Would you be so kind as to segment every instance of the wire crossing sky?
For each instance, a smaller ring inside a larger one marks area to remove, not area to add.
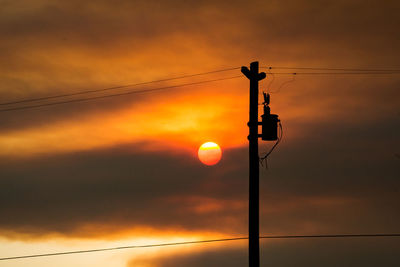
[[[140,245],[123,246],[119,247],[105,248],[85,250],[70,251],[40,254],[26,255],[0,258],[0,261],[12,260],[43,257],[77,254],[89,253],[109,251],[117,250],[146,248],[170,246],[185,245],[206,243],[223,242],[243,240],[247,240],[249,237],[237,237],[235,238],[230,238],[216,239],[193,241],[188,241],[156,244]],[[395,237],[400,237],[400,233],[392,233],[390,234],[336,234],[314,235],[286,235],[264,236],[260,236],[260,239],[297,239],[320,238],[372,238]]]
[[[286,67],[288,66],[281,67],[269,66],[271,67],[266,66],[262,66],[259,68],[264,69],[275,69],[280,70],[278,69],[298,70],[309,70],[328,71],[337,71],[356,72],[400,72],[400,69],[382,69],[376,68],[372,69],[356,68],[341,68],[321,67]]]
[[[105,88],[74,92],[74,93],[24,99],[0,103],[0,106],[6,106],[24,103],[34,102],[46,100],[62,98],[93,93],[103,92],[149,84],[175,80],[207,75],[224,72],[240,69],[240,67],[235,67],[231,68],[228,68],[174,77],[150,81],[117,86]],[[242,77],[241,74],[237,76],[206,80],[197,82],[174,85],[156,88],[145,89],[105,95],[74,99],[70,100],[53,102],[41,104],[13,107],[0,109],[0,112],[3,112],[29,109],[55,105],[79,102],[127,95],[147,93],[152,92],[172,89],[182,87],[200,84],[220,81],[234,79]],[[386,69],[362,69],[340,68],[322,68],[300,67],[259,67],[262,69],[287,69],[316,70],[331,71],[329,72],[267,72],[271,75],[349,75],[396,75],[400,74],[400,70]]]
[[[11,108],[5,109],[0,109],[0,112],[5,112],[9,111],[29,109],[47,106],[51,106],[56,105],[70,103],[81,102],[91,100],[101,99],[105,98],[137,94],[147,93],[172,89],[182,87],[202,84],[232,79],[241,78],[241,76],[232,76],[234,77],[229,77],[202,81],[182,84],[176,85],[167,86],[155,88],[141,90],[137,90],[120,93],[110,94],[106,95],[74,99],[65,101],[53,102],[49,103],[18,107]],[[125,86],[119,87],[120,88],[127,87]]]
[[[0,103],[0,105],[6,105],[22,103],[27,102],[31,102],[50,99],[66,97],[85,94],[92,93],[100,92],[118,89],[130,87],[135,87],[141,85],[145,85],[149,84],[175,80],[194,77],[198,76],[202,76],[217,73],[224,72],[237,69],[240,69],[240,67],[234,67],[236,68],[232,68],[220,69],[218,70],[199,73],[179,76],[170,78],[166,78],[157,80],[136,83],[124,85],[98,89],[83,91],[67,94],[63,94],[52,96],[33,98],[25,99],[14,101]]]

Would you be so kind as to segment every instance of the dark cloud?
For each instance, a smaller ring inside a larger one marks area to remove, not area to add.
[[[29,159],[3,159],[1,166],[1,211],[4,215],[0,221],[0,228],[6,231],[39,235],[51,233],[83,235],[82,230],[87,224],[96,227],[111,227],[110,234],[145,226],[157,229],[184,229],[188,231],[218,231],[226,233],[245,234],[247,221],[247,150],[243,148],[226,150],[222,162],[218,165],[210,168],[201,165],[194,155],[142,151],[143,144],[126,144],[120,147]],[[288,128],[283,142],[269,159],[270,170],[261,170],[261,231],[266,233],[343,232],[378,232],[397,231],[399,202],[398,159],[393,156],[393,147],[396,143],[394,132],[398,130],[394,122],[379,122],[370,125],[320,124],[316,134],[292,141],[296,136]]]
[[[201,220],[193,215],[193,208],[202,205],[201,201],[210,199],[216,201],[245,201],[245,191],[239,190],[247,184],[242,164],[235,166],[228,154],[219,166],[208,168],[200,165],[197,159],[187,155],[176,156],[167,154],[133,152],[141,149],[133,145],[126,145],[126,148],[121,148],[37,159],[25,162],[3,162],[1,169],[2,211],[1,228],[16,231],[38,233],[54,232],[67,233],[87,223],[91,224],[120,225],[123,230],[136,226],[148,226],[161,229],[179,227],[189,229],[207,229],[209,221],[214,220],[216,227],[223,228],[222,222],[228,218],[236,218],[243,210],[237,210],[227,207],[223,216],[212,211]]]

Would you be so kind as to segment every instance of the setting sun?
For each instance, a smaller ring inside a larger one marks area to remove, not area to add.
[[[208,165],[214,165],[218,163],[220,161],[222,154],[220,147],[216,143],[212,142],[207,142],[203,144],[199,147],[198,154],[199,159],[203,164]]]

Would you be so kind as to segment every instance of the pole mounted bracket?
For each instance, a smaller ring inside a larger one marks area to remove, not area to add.
[[[243,66],[241,68],[241,72],[249,79],[251,79],[251,73],[249,69],[247,67]]]
[[[254,79],[258,80],[258,81],[262,80],[266,78],[266,74],[264,72],[258,73],[254,73],[250,71],[247,67],[243,66],[242,68],[241,66],[241,71],[249,80]]]
[[[259,81],[265,79],[266,77],[266,73],[262,72],[258,74],[257,77]]]

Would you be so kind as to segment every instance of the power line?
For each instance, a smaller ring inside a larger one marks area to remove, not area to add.
[[[66,97],[80,95],[84,94],[100,92],[112,90],[124,88],[150,84],[155,83],[175,80],[205,75],[229,71],[237,69],[240,69],[240,67],[235,67],[231,68],[228,68],[211,71],[193,74],[179,76],[175,77],[156,80],[138,83],[124,85],[105,88],[82,91],[66,94],[62,94],[51,96],[24,99],[15,101],[0,103],[0,105],[4,105],[17,104],[21,103],[38,101]]]
[[[150,84],[155,83],[175,80],[199,76],[202,76],[217,73],[240,69],[240,67],[231,67],[233,68],[228,68],[211,71],[180,76],[144,82],[123,85],[105,88],[89,90],[74,92],[76,93],[60,94],[58,95],[23,99],[19,100],[0,103],[0,106],[23,103],[54,99],[73,96],[94,93],[107,91]],[[322,74],[326,75],[331,74],[391,74],[397,74],[400,70],[392,69],[357,69],[335,68],[322,68],[300,67],[259,67],[265,69],[290,69],[313,70],[340,71],[347,71],[350,73],[328,72],[330,73],[314,72],[296,72],[277,72],[275,73],[269,72],[269,74],[286,74],[290,75],[301,74]],[[357,73],[353,71],[359,71]]]
[[[144,248],[159,247],[171,246],[184,245],[206,243],[223,242],[243,240],[247,240],[249,237],[237,237],[233,238],[213,239],[209,240],[187,241],[180,242],[164,243],[155,244],[123,246],[117,247],[95,249],[83,250],[61,252],[38,254],[26,255],[0,258],[0,261],[21,259],[42,257],[57,256],[63,255],[78,254],[100,252],[117,250],[132,249]],[[264,236],[260,236],[260,239],[296,239],[319,238],[366,238],[389,237],[400,237],[400,233],[391,233],[389,234],[340,234],[318,235],[284,235]]]
[[[270,70],[274,69],[278,69],[301,70],[312,70],[331,71],[347,71],[352,72],[356,71],[363,72],[400,72],[400,69],[373,69],[353,68],[329,68],[309,67],[274,67],[272,66],[268,67],[264,66],[259,68],[266,69],[270,69]]]
[[[62,104],[80,102],[119,96],[151,92],[175,88],[224,80],[239,78],[242,76],[234,76],[232,77],[222,78],[189,83],[169,86],[131,91],[120,93],[82,98],[39,104],[1,109],[0,112],[12,111],[29,109]],[[238,69],[239,68],[234,68],[224,69],[188,75],[165,79],[127,85],[84,91],[68,94],[36,98],[24,99],[16,101],[0,103],[0,105],[8,105],[32,102],[37,101],[53,99],[73,96],[104,91],[129,87],[153,83],[157,82],[166,81],[209,74]],[[400,74],[397,70],[389,71],[371,71],[367,72],[296,72],[270,72],[267,74],[276,75],[396,75]],[[262,67],[270,69],[271,67]]]
[[[400,71],[391,71],[383,72],[385,71],[382,71],[378,72],[270,72],[266,74],[283,75],[399,75],[400,73]]]
[[[46,106],[50,106],[69,103],[81,102],[85,101],[101,99],[106,98],[127,95],[138,94],[164,90],[177,88],[180,87],[189,86],[208,83],[219,81],[234,79],[243,77],[239,75],[238,76],[234,76],[223,78],[208,80],[177,85],[168,86],[148,89],[139,90],[131,91],[120,93],[106,95],[75,99],[63,101],[47,103],[28,106],[17,107],[2,109],[0,109],[0,112],[5,112],[9,111],[22,110],[42,107]]]
[[[125,246],[109,248],[94,249],[86,250],[72,251],[52,253],[40,254],[28,255],[12,257],[4,258],[0,258],[0,260],[8,260],[19,259],[39,257],[56,256],[63,255],[76,254],[87,253],[107,251],[127,249],[144,248],[158,247],[169,246],[181,245],[196,244],[203,243],[222,242],[227,241],[244,240],[248,237],[239,237],[237,238],[215,239],[211,240],[189,241],[180,242],[166,243],[157,244],[139,245]]]

